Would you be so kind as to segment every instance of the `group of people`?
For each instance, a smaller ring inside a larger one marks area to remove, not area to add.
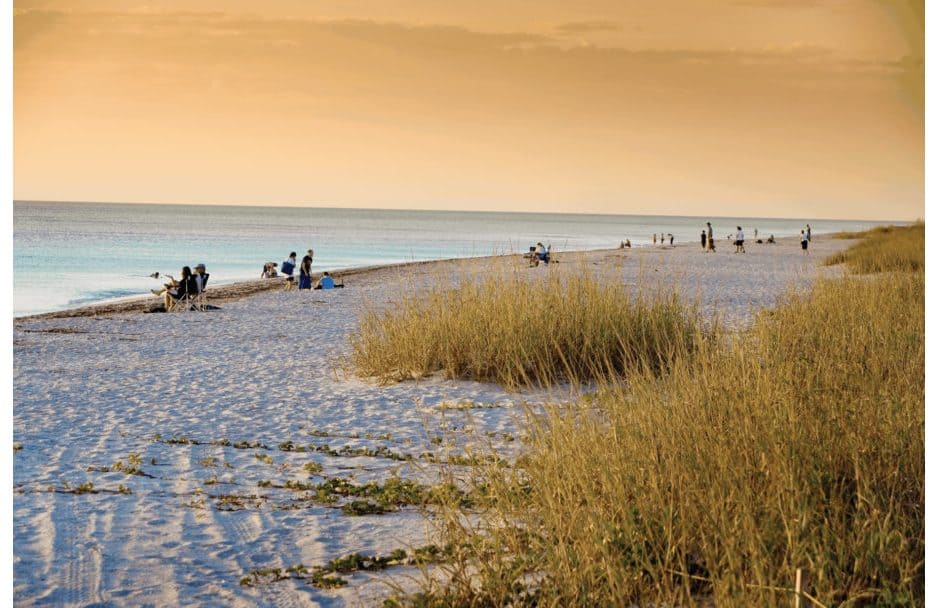
[[[296,252],[290,252],[289,256],[281,264],[280,272],[286,276],[286,289],[292,289],[294,282],[294,271],[298,269],[298,290],[323,289],[332,289],[336,287],[343,287],[342,283],[338,285],[328,271],[324,271],[314,285],[312,275],[313,249],[308,249],[305,256],[301,260],[299,267],[296,260],[297,256]],[[264,266],[262,277],[272,277],[271,271],[274,270],[273,277],[277,277],[276,267],[273,263],[269,263]]]
[[[529,258],[530,266],[538,266],[539,262],[549,264],[551,260],[551,244],[547,247],[540,242],[538,242],[534,247],[530,247],[530,251],[525,257]]]
[[[714,252],[716,251],[714,242],[713,229],[710,222],[706,222],[706,229],[701,232],[701,243],[702,247],[705,252]]]
[[[665,234],[660,232],[659,237],[659,242],[662,246],[666,246],[666,240],[668,237],[669,245],[673,246],[674,239],[674,235],[671,233]],[[656,245],[657,243],[657,235],[655,232],[653,235],[653,244]]]
[[[176,303],[185,298],[191,298],[199,295],[205,290],[209,279],[209,274],[204,263],[198,263],[195,267],[195,272],[188,266],[183,266],[181,270],[181,277],[178,281],[171,275],[166,275],[169,280],[162,289],[151,290],[156,294],[164,297],[164,308],[168,311],[172,309]]]
[[[700,237],[702,249],[706,252],[716,252],[714,241],[713,230],[711,222],[706,222],[706,229],[702,230]],[[744,242],[744,232],[741,226],[737,226],[734,236],[735,253],[745,253]],[[801,230],[800,237],[801,247],[804,253],[808,254],[808,245],[811,240],[811,226],[807,223],[805,229]],[[776,243],[775,237],[772,233],[765,241],[770,244]],[[755,227],[754,232],[754,237],[756,242],[760,243],[763,241],[758,238],[758,231]]]

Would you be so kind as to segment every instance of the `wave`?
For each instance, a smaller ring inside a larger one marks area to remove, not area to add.
[[[86,292],[77,297],[73,298],[68,301],[68,306],[77,306],[90,303],[132,296],[146,295],[146,292],[142,292],[140,289],[122,288],[106,289]]]

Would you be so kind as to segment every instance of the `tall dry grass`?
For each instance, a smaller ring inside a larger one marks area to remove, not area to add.
[[[919,221],[910,226],[880,226],[864,232],[837,233],[834,238],[863,239],[846,250],[829,256],[826,260],[827,265],[845,264],[853,273],[868,273],[890,271],[911,271],[922,270],[925,265],[925,224]]]
[[[352,364],[359,374],[394,381],[440,372],[452,377],[498,382],[510,387],[567,380],[582,381],[621,375],[627,371],[647,368],[659,372],[678,356],[694,349],[699,335],[695,310],[680,303],[678,296],[651,299],[632,293],[623,285],[600,282],[587,271],[567,278],[556,272],[533,281],[530,273],[505,272],[478,277],[465,277],[455,286],[442,286],[417,295],[405,296],[393,309],[367,311],[360,320],[359,332],[352,336]]]
[[[559,407],[531,420],[529,452],[510,470],[491,468],[477,470],[483,512],[469,519],[455,507],[443,509],[443,540],[454,548],[446,585],[428,584],[424,594],[410,599],[414,605],[457,606],[545,605],[550,606],[691,605],[707,599],[717,606],[777,606],[791,603],[794,574],[799,567],[807,575],[806,595],[819,605],[924,605],[924,273],[917,271],[820,282],[807,298],[793,296],[788,303],[759,317],[751,330],[725,337],[720,348],[703,348],[683,353],[665,376],[644,369],[631,376],[629,386],[609,384],[588,407]]]

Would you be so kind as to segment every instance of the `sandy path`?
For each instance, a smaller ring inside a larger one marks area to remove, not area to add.
[[[297,505],[292,491],[259,487],[258,481],[320,481],[302,468],[310,460],[322,464],[324,474],[364,481],[422,474],[393,459],[279,451],[280,442],[377,448],[416,454],[445,449],[430,439],[451,433],[458,449],[493,441],[511,456],[518,447],[516,423],[522,400],[539,400],[541,396],[512,394],[490,384],[430,379],[384,387],[336,372],[335,360],[344,354],[359,313],[366,305],[384,306],[401,291],[410,292],[465,271],[521,267],[518,257],[418,264],[346,274],[347,289],[300,293],[235,286],[211,296],[220,309],[204,313],[142,314],[139,301],[131,313],[115,306],[14,321],[14,440],[24,446],[14,454],[14,599],[17,605],[149,605],[288,606],[373,604],[387,592],[378,576],[361,574],[349,577],[350,587],[326,592],[292,580],[254,588],[238,585],[251,568],[323,563],[352,552],[381,553],[426,543],[425,524],[412,508],[393,514],[351,517],[328,505]],[[569,254],[551,268],[520,269],[536,280],[550,272],[596,272],[644,289],[677,288],[688,298],[700,300],[707,311],[720,310],[728,323],[745,324],[759,306],[772,306],[790,285],[803,290],[819,275],[840,272],[817,266],[824,256],[851,243],[816,237],[811,256],[803,256],[796,241],[750,246],[747,255],[733,255],[729,243],[719,243],[719,253],[705,256],[697,246]],[[147,477],[100,470],[138,453]],[[464,400],[492,407],[440,411],[438,404]],[[264,443],[269,449],[208,445],[221,439]],[[66,493],[87,481],[102,493]],[[184,435],[200,445],[166,443]],[[132,494],[113,493],[123,484]]]

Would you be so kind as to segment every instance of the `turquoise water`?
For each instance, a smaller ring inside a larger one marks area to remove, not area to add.
[[[713,222],[716,238],[723,238],[741,224],[750,240],[756,227],[764,238],[772,233],[779,237],[797,235],[808,220],[569,214],[548,214],[265,207],[15,202],[13,210],[14,316],[53,311],[111,299],[146,294],[162,282],[148,277],[153,271],[178,276],[181,266],[205,262],[214,285],[259,277],[265,261],[281,262],[292,250],[301,258],[309,247],[315,250],[314,270],[339,269],[387,263],[520,252],[539,241],[553,246],[553,251],[612,248],[629,238],[635,247],[652,245],[652,233],[672,233],[678,242],[697,241],[707,218]],[[871,227],[871,222],[809,220],[815,234]]]

